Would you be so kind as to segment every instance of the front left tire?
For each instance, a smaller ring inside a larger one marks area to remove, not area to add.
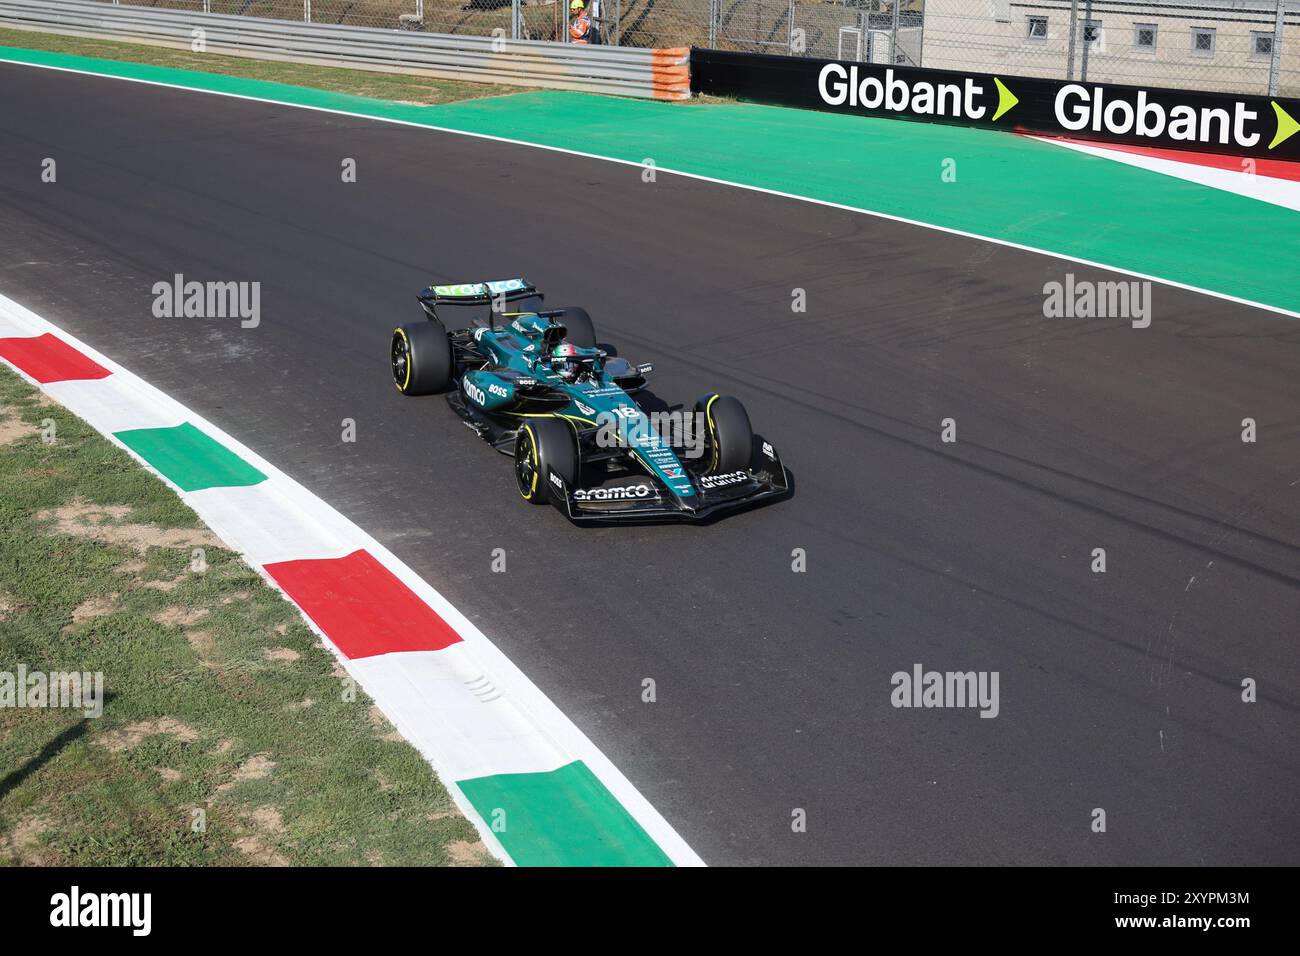
[[[709,457],[708,474],[728,473],[748,469],[752,458],[753,446],[752,428],[746,411],[741,403],[733,397],[714,394],[701,398],[694,408],[704,421],[706,432],[706,453]]]
[[[550,501],[559,501],[559,491],[549,480],[548,474],[553,471],[570,487],[576,486],[579,467],[578,448],[573,430],[566,422],[550,418],[528,420],[517,432],[515,450],[515,471],[518,490],[524,499],[533,504],[544,504]]]

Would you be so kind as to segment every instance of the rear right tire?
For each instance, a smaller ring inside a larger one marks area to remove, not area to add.
[[[564,307],[559,320],[567,329],[566,341],[583,348],[596,348],[596,338],[593,321],[585,309],[578,307]]]

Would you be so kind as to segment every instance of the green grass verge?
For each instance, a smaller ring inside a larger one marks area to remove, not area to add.
[[[182,49],[0,28],[0,46],[49,51],[118,61],[139,63],[275,82],[419,105],[431,105],[519,92],[519,88],[400,74],[369,72],[350,69],[192,52]]]
[[[103,672],[106,704],[99,719],[68,709],[0,707],[0,864],[105,865],[402,865],[488,863],[492,860],[423,757],[393,732],[359,688],[349,701],[347,677],[288,602],[213,537],[173,492],[122,451],[10,371],[0,366],[0,670]],[[52,422],[54,442],[41,440]]]

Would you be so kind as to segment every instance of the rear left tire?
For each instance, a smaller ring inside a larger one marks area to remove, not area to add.
[[[451,345],[445,329],[440,322],[432,319],[402,326],[394,330],[390,346],[391,367],[396,386],[402,394],[410,396],[428,395],[446,391],[453,385],[454,363]]]

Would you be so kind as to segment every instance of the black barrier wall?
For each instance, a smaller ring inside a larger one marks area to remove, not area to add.
[[[1041,135],[1264,158],[1300,161],[1300,100],[1198,92],[890,66],[692,48],[691,55],[691,92],[806,109],[992,128]]]

